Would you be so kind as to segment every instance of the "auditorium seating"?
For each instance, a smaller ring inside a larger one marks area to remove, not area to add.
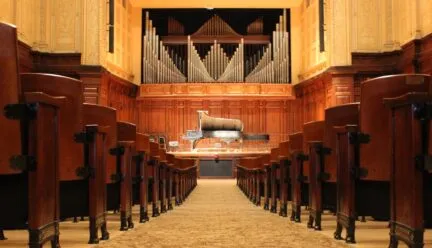
[[[173,208],[172,199],[173,193],[176,194],[173,191],[174,187],[174,174],[175,160],[175,156],[172,154],[166,154],[167,162],[166,175],[167,187],[166,191],[167,197],[167,210],[172,210]]]
[[[160,215],[159,208],[159,173],[160,175],[159,167],[160,159],[159,148],[159,144],[155,142],[150,142],[150,157],[149,164],[150,166],[148,167],[151,180],[149,180],[151,188],[150,189],[152,201],[152,217],[156,217]]]
[[[291,169],[290,173],[292,178],[291,182],[292,198],[292,207],[291,220],[297,222],[301,222],[301,206],[306,206],[308,201],[307,188],[307,184],[306,182],[307,178],[304,171],[304,163],[308,160],[308,156],[303,151],[304,147],[303,142],[303,132],[298,132],[300,133],[295,133],[289,136],[290,141],[291,163]]]
[[[271,197],[270,206],[271,204],[270,211],[272,213],[277,213],[277,200],[279,196],[279,189],[277,179],[277,172],[280,165],[279,154],[279,147],[275,147],[277,148],[272,148],[270,154],[270,165],[271,163],[270,170],[270,180],[271,184],[270,185]]]
[[[107,227],[107,210],[120,210],[122,231],[133,227],[131,207],[135,199],[140,205],[140,222],[148,221],[147,212],[148,185],[146,164],[152,154],[148,135],[137,133],[135,124],[117,121],[115,109],[98,105],[83,103],[83,85],[81,81],[57,75],[29,73],[19,74],[18,68],[17,36],[15,27],[0,22],[0,106],[4,113],[0,117],[0,145],[0,193],[6,204],[0,204],[0,240],[5,240],[4,230],[15,229],[29,229],[28,243],[29,247],[40,247],[49,241],[53,247],[59,246],[60,240],[59,220],[64,220],[71,217],[89,217],[89,243],[99,243],[98,229],[101,229],[101,240],[109,239]],[[172,164],[173,167],[180,166],[184,188],[182,199],[196,186],[196,166],[187,159],[184,165]],[[163,174],[168,178],[169,172]]]
[[[291,179],[289,174],[291,162],[290,158],[289,141],[284,141],[279,144],[279,154],[278,158],[279,164],[276,174],[276,180],[279,184],[279,190],[280,210],[279,215],[283,217],[287,217],[288,209],[287,205],[289,200],[291,200]]]
[[[335,213],[337,227],[333,237],[342,240],[341,233],[344,227],[347,231],[345,241],[349,243],[355,243],[355,222],[360,217],[369,216],[378,221],[390,221],[390,247],[397,247],[400,240],[410,247],[423,247],[423,238],[424,228],[432,225],[432,214],[428,211],[432,206],[431,149],[429,145],[432,92],[430,76],[418,74],[402,74],[381,77],[369,80],[361,84],[361,102],[335,106],[325,109],[324,120],[305,123],[301,132],[291,134],[288,141],[282,142],[268,154],[254,159],[261,159],[265,173],[263,178],[264,188],[265,209],[267,210],[270,193],[271,212],[275,212],[277,197],[280,203],[280,215],[284,215],[286,202],[291,199],[292,205],[291,219],[299,223],[301,207],[306,206],[309,211],[308,227],[321,231],[321,217],[325,209]],[[239,159],[238,164],[238,185],[250,197],[252,187],[248,180],[253,179],[248,159]]]
[[[315,229],[320,230],[321,226],[319,225],[320,221],[320,214],[316,210],[317,208],[321,208],[321,206],[317,206],[319,203],[314,200],[318,200],[312,196],[317,190],[316,178],[319,176],[324,176],[321,174],[316,174],[313,165],[317,163],[320,158],[319,154],[326,153],[326,150],[322,149],[319,145],[320,141],[324,139],[324,129],[325,125],[324,121],[315,121],[313,122],[305,123],[303,126],[304,147],[304,151],[308,154],[309,158],[308,162],[308,172],[304,171],[304,174],[307,175],[309,184],[308,185],[308,198],[309,214],[308,227],[311,228],[313,227],[314,221],[316,222]]]
[[[261,166],[262,166],[260,170],[261,180],[260,180],[263,187],[264,207],[263,205],[264,210],[269,210],[269,201],[271,192],[270,191],[270,180],[271,182],[270,173],[270,154],[267,154],[262,156],[261,162]]]
[[[175,183],[175,191],[176,205],[181,205],[185,200],[192,190],[196,187],[197,183],[197,160],[190,158],[176,158],[175,161],[176,168],[175,169],[175,174],[176,178]]]
[[[89,243],[98,243],[99,239],[96,231],[101,227],[102,233],[102,239],[108,239],[109,235],[106,229],[106,206],[105,208],[106,197],[102,189],[105,187],[105,178],[106,170],[104,161],[106,156],[105,145],[105,127],[95,125],[91,122],[85,122],[83,114],[83,83],[77,80],[65,77],[39,74],[32,83],[27,78],[32,74],[22,74],[21,77],[23,82],[22,87],[23,91],[43,91],[55,96],[64,96],[68,100],[59,109],[60,116],[59,121],[59,155],[61,159],[60,164],[60,218],[63,219],[79,216],[89,216],[90,223],[90,236]],[[91,115],[94,113],[86,113],[86,115]]]
[[[149,136],[141,133],[136,133],[136,149],[135,162],[136,166],[132,167],[133,183],[133,204],[140,204],[140,223],[143,223],[149,220],[148,213],[148,190],[149,186],[148,181],[149,178],[147,168],[147,163],[149,159],[150,149],[150,143]]]
[[[58,108],[64,104],[65,98],[52,96],[40,91],[36,92],[22,91],[21,81],[18,70],[17,45],[17,35],[15,27],[7,24],[0,23],[0,106],[5,115],[0,114],[0,140],[1,144],[0,155],[0,193],[2,197],[2,204],[0,204],[0,240],[6,239],[2,231],[6,229],[27,228],[29,232],[29,247],[41,247],[45,242],[50,242],[53,247],[58,245],[59,239],[59,202],[58,198],[59,182],[59,150],[57,146],[59,139]],[[25,78],[30,82],[36,80],[36,73]],[[45,76],[45,80],[51,79]]]
[[[105,127],[106,131],[105,142],[105,170],[106,170],[104,178],[106,187],[106,195],[105,199],[106,203],[106,211],[111,210],[118,210],[120,205],[120,182],[118,178],[120,168],[116,165],[116,157],[109,154],[111,149],[116,147],[118,134],[116,118],[116,111],[115,109],[98,105],[84,103],[83,106],[84,122],[88,124],[97,125],[100,127]]]
[[[389,98],[398,96],[407,92],[426,92],[430,89],[427,81],[415,81],[416,76],[404,75],[396,75],[377,78],[366,81],[361,86],[361,97],[359,117],[359,125],[350,125],[338,128],[338,148],[339,152],[338,175],[338,223],[335,238],[340,239],[342,228],[347,228],[346,242],[355,242],[355,221],[358,216],[371,216],[378,220],[388,220],[390,216],[390,182],[391,153],[390,130],[391,125],[390,110],[383,105],[383,98]],[[377,116],[382,117],[377,121]]]
[[[247,197],[253,202],[255,201],[256,197],[256,190],[255,181],[256,179],[254,175],[257,166],[257,162],[260,162],[254,157],[245,157],[243,158],[239,158],[237,162],[237,167],[238,171],[241,175],[241,188]]]
[[[161,213],[166,213],[167,211],[167,191],[166,193],[167,187],[167,177],[166,179],[167,173],[168,163],[166,155],[166,152],[164,148],[159,147],[158,151],[159,157],[159,182],[160,188],[159,190],[160,208]]]
[[[121,230],[126,230],[134,227],[132,216],[132,168],[133,158],[135,154],[136,132],[136,128],[135,124],[124,122],[117,122],[117,146],[110,149],[110,153],[116,156],[117,175],[115,177],[120,183],[120,208]]]
[[[321,230],[321,216],[324,210],[329,210],[334,213],[336,212],[336,181],[337,177],[336,170],[337,167],[336,162],[336,135],[334,127],[339,126],[358,123],[358,103],[354,103],[328,108],[325,111],[324,129],[323,139],[316,139],[312,144],[316,152],[310,153],[310,168],[309,172],[310,186],[309,196],[310,198],[310,217],[308,226],[317,230]],[[321,121],[317,121],[315,125],[309,125],[319,128]]]
[[[432,219],[432,213],[429,211],[432,206],[432,200],[431,151],[430,143],[431,137],[430,129],[431,107],[432,100],[431,93],[431,77],[426,75],[419,75],[415,76],[401,76],[395,80],[400,81],[398,86],[405,88],[404,84],[417,84],[417,88],[399,92],[400,95],[393,95],[383,100],[391,112],[391,120],[389,124],[390,129],[391,158],[392,162],[390,168],[391,173],[390,188],[391,213],[390,218],[390,247],[397,247],[399,241],[404,242],[411,247],[423,247],[424,240],[423,236],[425,226],[430,227]]]

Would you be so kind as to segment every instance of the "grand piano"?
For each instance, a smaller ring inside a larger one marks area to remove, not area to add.
[[[198,169],[200,178],[231,178],[235,177],[236,159],[243,157],[252,157],[270,153],[265,144],[269,141],[269,134],[249,134],[244,132],[244,126],[242,121],[237,119],[232,119],[213,117],[209,116],[207,111],[198,110],[198,130],[188,130],[182,138],[191,142],[191,152],[175,152],[175,156],[180,157],[191,157],[199,159],[199,164]],[[197,148],[198,142],[207,138],[216,138],[226,143],[228,147],[231,142],[240,142],[240,149],[231,149]],[[256,143],[254,148],[247,146],[243,147],[243,141],[249,141]]]
[[[243,122],[238,119],[233,119],[213,117],[209,116],[207,111],[202,110],[198,110],[198,130],[188,130],[183,137],[183,139],[191,141],[191,150],[195,152],[197,144],[201,140],[207,138],[218,138],[227,143],[228,144],[232,142],[240,142],[242,145],[244,140],[257,140],[267,142],[269,141],[269,134],[248,134],[243,132],[244,128]]]

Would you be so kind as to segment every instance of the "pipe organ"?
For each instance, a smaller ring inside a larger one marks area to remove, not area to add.
[[[193,33],[177,19],[169,16],[166,22],[168,27],[166,36],[158,34],[154,23],[150,18],[150,12],[145,13],[143,44],[143,83],[208,82],[238,82],[277,83],[281,84],[290,82],[290,51],[289,20],[285,9],[274,24],[274,29],[266,34],[265,21],[261,16],[251,21],[244,29],[247,34],[240,34],[236,29],[231,27],[224,19],[217,15],[211,17]]]

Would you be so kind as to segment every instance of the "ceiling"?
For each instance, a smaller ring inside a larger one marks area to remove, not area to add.
[[[299,6],[302,0],[240,0],[129,0],[133,7],[148,8],[287,8]]]

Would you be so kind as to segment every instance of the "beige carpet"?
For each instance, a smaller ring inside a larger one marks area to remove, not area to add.
[[[319,232],[309,230],[300,225],[291,223],[288,218],[283,218],[262,209],[251,204],[235,184],[235,180],[200,180],[199,185],[183,205],[170,212],[150,221],[149,223],[138,225],[134,229],[116,236],[111,239],[96,246],[101,248],[122,247],[250,247],[308,247],[346,247],[345,243],[335,241],[330,237],[324,235]]]

